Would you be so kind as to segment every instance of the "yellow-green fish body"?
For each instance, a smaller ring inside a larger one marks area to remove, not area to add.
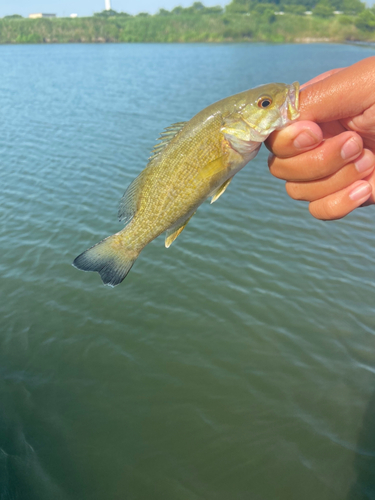
[[[160,138],[160,142],[155,148],[147,166],[127,189],[120,203],[119,218],[127,224],[123,230],[97,244],[76,258],[73,264],[80,269],[99,272],[104,283],[113,286],[119,284],[126,276],[142,249],[160,234],[166,232],[166,247],[170,246],[203,201],[212,196],[211,204],[224,192],[234,175],[255,157],[262,143],[272,131],[284,127],[298,117],[298,83],[288,85],[275,83],[261,86],[221,100],[204,109],[186,123],[178,123],[167,128]]]

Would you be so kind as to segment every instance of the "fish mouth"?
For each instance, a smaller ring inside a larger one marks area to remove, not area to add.
[[[285,117],[287,122],[296,120],[300,115],[298,108],[299,106],[299,90],[300,86],[298,82],[295,82],[289,86],[289,91],[286,99],[285,106]]]

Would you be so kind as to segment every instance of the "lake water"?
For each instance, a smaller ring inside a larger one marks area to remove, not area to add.
[[[166,251],[162,237],[148,245],[124,282],[114,290],[103,286],[97,273],[82,273],[70,265],[81,251],[123,227],[117,221],[117,204],[129,182],[143,169],[160,130],[172,123],[189,119],[202,108],[223,97],[269,81],[302,82],[329,68],[348,65],[375,53],[371,48],[340,45],[246,45],[53,45],[0,47],[0,275],[0,499],[5,500],[354,500],[375,499],[375,244],[374,207],[358,210],[339,222],[321,222],[310,217],[306,205],[288,199],[282,182],[269,176],[264,150],[235,179],[217,204],[204,204],[172,247]]]

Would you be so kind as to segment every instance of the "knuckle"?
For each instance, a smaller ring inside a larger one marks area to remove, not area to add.
[[[268,158],[268,165],[270,173],[275,177],[279,178],[281,177],[279,172],[280,168],[280,162],[277,158],[277,157],[272,154],[270,154]]]
[[[322,149],[316,153],[314,160],[314,172],[316,178],[322,178],[328,175],[333,169],[333,163],[331,157],[326,149]]]
[[[325,199],[317,201],[310,203],[309,208],[310,213],[316,218],[322,220],[334,220],[340,218],[340,214],[339,205],[340,203],[338,199]]]
[[[273,132],[267,139],[266,138],[265,145],[269,151],[273,152],[273,147],[275,140],[275,134],[277,134],[277,132]]]
[[[271,152],[268,156],[268,166],[270,170],[273,166],[275,159],[275,157]]]
[[[301,186],[299,183],[287,182],[285,186],[287,194],[294,200],[305,201],[305,197],[303,194],[303,189],[302,191]]]

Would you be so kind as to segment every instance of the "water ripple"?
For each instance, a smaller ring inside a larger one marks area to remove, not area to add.
[[[158,498],[342,500],[354,484],[366,483],[366,469],[358,457],[373,458],[371,418],[374,398],[375,320],[373,303],[375,247],[371,207],[356,211],[345,219],[330,223],[313,220],[305,205],[288,199],[281,181],[269,176],[265,150],[238,175],[215,205],[204,204],[168,251],[160,237],[145,249],[123,285],[112,291],[104,287],[97,275],[80,273],[70,265],[76,254],[123,227],[117,221],[117,207],[124,190],[143,168],[161,130],[171,123],[188,119],[203,107],[220,98],[270,80],[304,81],[339,64],[343,67],[371,53],[370,49],[346,46],[188,45],[116,45],[0,46],[1,179],[0,206],[0,309],[2,321],[0,369],[6,384],[0,386],[4,410],[0,414],[0,476],[5,469],[8,478],[0,483],[0,497],[15,499],[18,485],[31,499]],[[18,446],[18,460],[12,460],[12,446]]]

